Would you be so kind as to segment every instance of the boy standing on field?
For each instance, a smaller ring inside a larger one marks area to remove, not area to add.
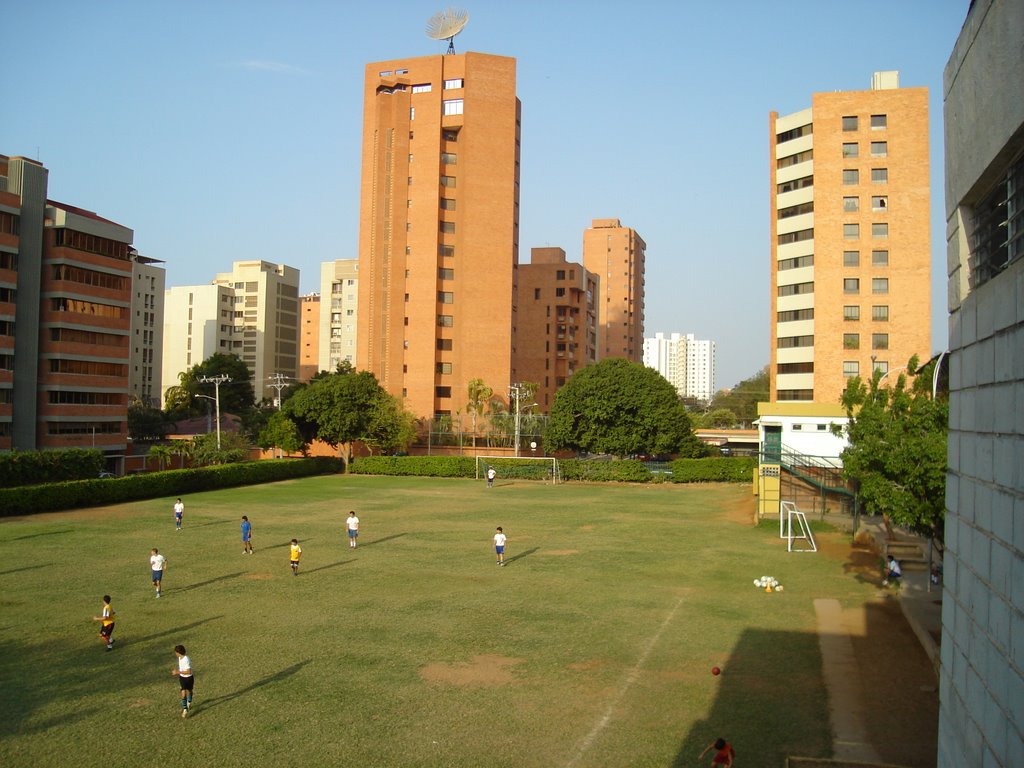
[[[503,528],[499,526],[496,530],[496,534],[494,536],[494,542],[497,559],[497,566],[504,566],[504,557],[505,545],[507,538],[503,532]]]
[[[180,531],[182,527],[184,505],[180,497],[179,497],[173,507],[176,531]]]
[[[356,548],[359,529],[359,519],[353,509],[349,514],[346,523],[349,540],[349,544],[350,548]]]
[[[243,545],[243,554],[252,554],[253,550],[251,540],[251,536],[252,526],[246,515],[243,515],[241,519],[241,524],[240,526]]]
[[[114,618],[116,614],[111,605],[111,597],[108,595],[103,595],[103,608],[100,616],[93,617],[93,621],[101,621],[102,624],[99,635],[100,639],[105,643],[107,652],[113,649],[113,641],[112,634],[115,624]]]
[[[493,467],[489,467],[486,474],[487,487],[489,488],[493,487],[493,483],[496,476],[496,472]]]
[[[178,677],[180,685],[181,696],[182,718],[186,718],[192,705],[194,678],[190,659],[186,654],[186,648],[182,645],[177,645],[174,649],[177,659],[177,667],[171,670],[171,674]]]
[[[299,563],[302,551],[296,539],[293,538],[290,543],[290,565],[294,576],[297,576],[299,567]]]
[[[161,598],[161,585],[163,572],[167,562],[165,557],[159,553],[157,548],[153,548],[151,551],[150,563],[151,565],[152,581],[155,587],[156,593],[156,598]]]

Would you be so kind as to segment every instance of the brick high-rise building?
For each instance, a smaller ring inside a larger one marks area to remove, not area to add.
[[[394,60],[369,64],[365,71],[360,224],[357,367],[373,372],[382,385],[418,416],[448,415],[465,407],[469,380],[478,378],[500,393],[516,380],[513,362],[515,347],[516,303],[515,283],[518,252],[520,113],[514,59],[476,52]]]
[[[850,376],[869,377],[874,369],[896,372],[915,354],[926,360],[930,353],[930,224],[928,96],[926,88],[899,88],[898,72],[877,72],[870,90],[815,93],[809,108],[784,116],[771,112],[769,125],[771,238],[770,401],[837,402]]]
[[[81,208],[47,200],[48,170],[39,163],[26,158],[0,156],[0,450],[24,450],[75,447],[98,448],[117,456],[126,450],[133,267],[133,231]]]
[[[599,304],[598,278],[578,263],[567,262],[564,250],[556,247],[531,249],[531,262],[518,267],[519,324],[517,330],[516,369],[520,382],[533,382],[539,385],[535,396],[539,412],[549,412],[555,394],[578,369],[597,361],[597,308]]]
[[[601,297],[598,314],[598,360],[617,356],[635,362],[642,362],[644,337],[645,243],[635,230],[621,225],[619,219],[593,219],[591,228],[585,230],[583,240],[583,261],[585,268],[599,277]]]

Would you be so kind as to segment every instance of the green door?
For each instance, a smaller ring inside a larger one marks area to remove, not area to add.
[[[768,426],[766,425],[764,429],[764,440],[762,448],[763,454],[763,462],[768,463],[777,462],[781,462],[781,426]]]

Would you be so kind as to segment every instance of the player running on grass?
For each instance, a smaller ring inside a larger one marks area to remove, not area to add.
[[[167,559],[159,553],[157,548],[152,548],[150,560],[152,579],[156,592],[156,598],[161,598],[161,586],[163,573],[166,567]]]
[[[290,564],[293,574],[297,577],[302,550],[296,539],[293,538],[290,543]]]
[[[111,602],[111,597],[108,595],[104,595],[101,615],[93,617],[93,621],[101,621],[102,624],[99,635],[100,639],[105,643],[107,652],[112,650],[114,641],[112,635],[115,625],[115,618],[116,613],[112,607]]]
[[[177,667],[171,670],[172,676],[178,676],[181,694],[181,718],[187,717],[192,705],[194,682],[194,676],[190,659],[186,654],[186,648],[182,645],[177,645],[174,649],[177,659]]]

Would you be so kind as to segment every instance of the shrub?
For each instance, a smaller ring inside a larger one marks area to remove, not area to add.
[[[164,496],[177,496],[188,493],[262,483],[343,471],[340,459],[329,457],[248,462],[208,467],[173,470],[127,476],[113,479],[94,479],[51,483],[12,489],[0,489],[0,506],[3,515],[15,515],[121,503]]]
[[[6,488],[68,480],[81,480],[98,477],[104,466],[104,459],[102,451],[98,449],[57,449],[49,450],[15,451],[0,453],[0,488]]]
[[[466,456],[370,456],[357,458],[348,465],[348,474],[437,477],[475,477],[475,458]]]
[[[652,480],[652,474],[642,462],[635,460],[616,460],[612,461],[594,460],[565,459],[558,461],[562,480],[595,481],[639,482],[648,482]]]
[[[753,470],[757,467],[756,459],[751,458],[725,457],[712,457],[696,459],[678,459],[671,462],[668,468],[672,471],[671,481],[678,483],[709,482],[750,482]]]

